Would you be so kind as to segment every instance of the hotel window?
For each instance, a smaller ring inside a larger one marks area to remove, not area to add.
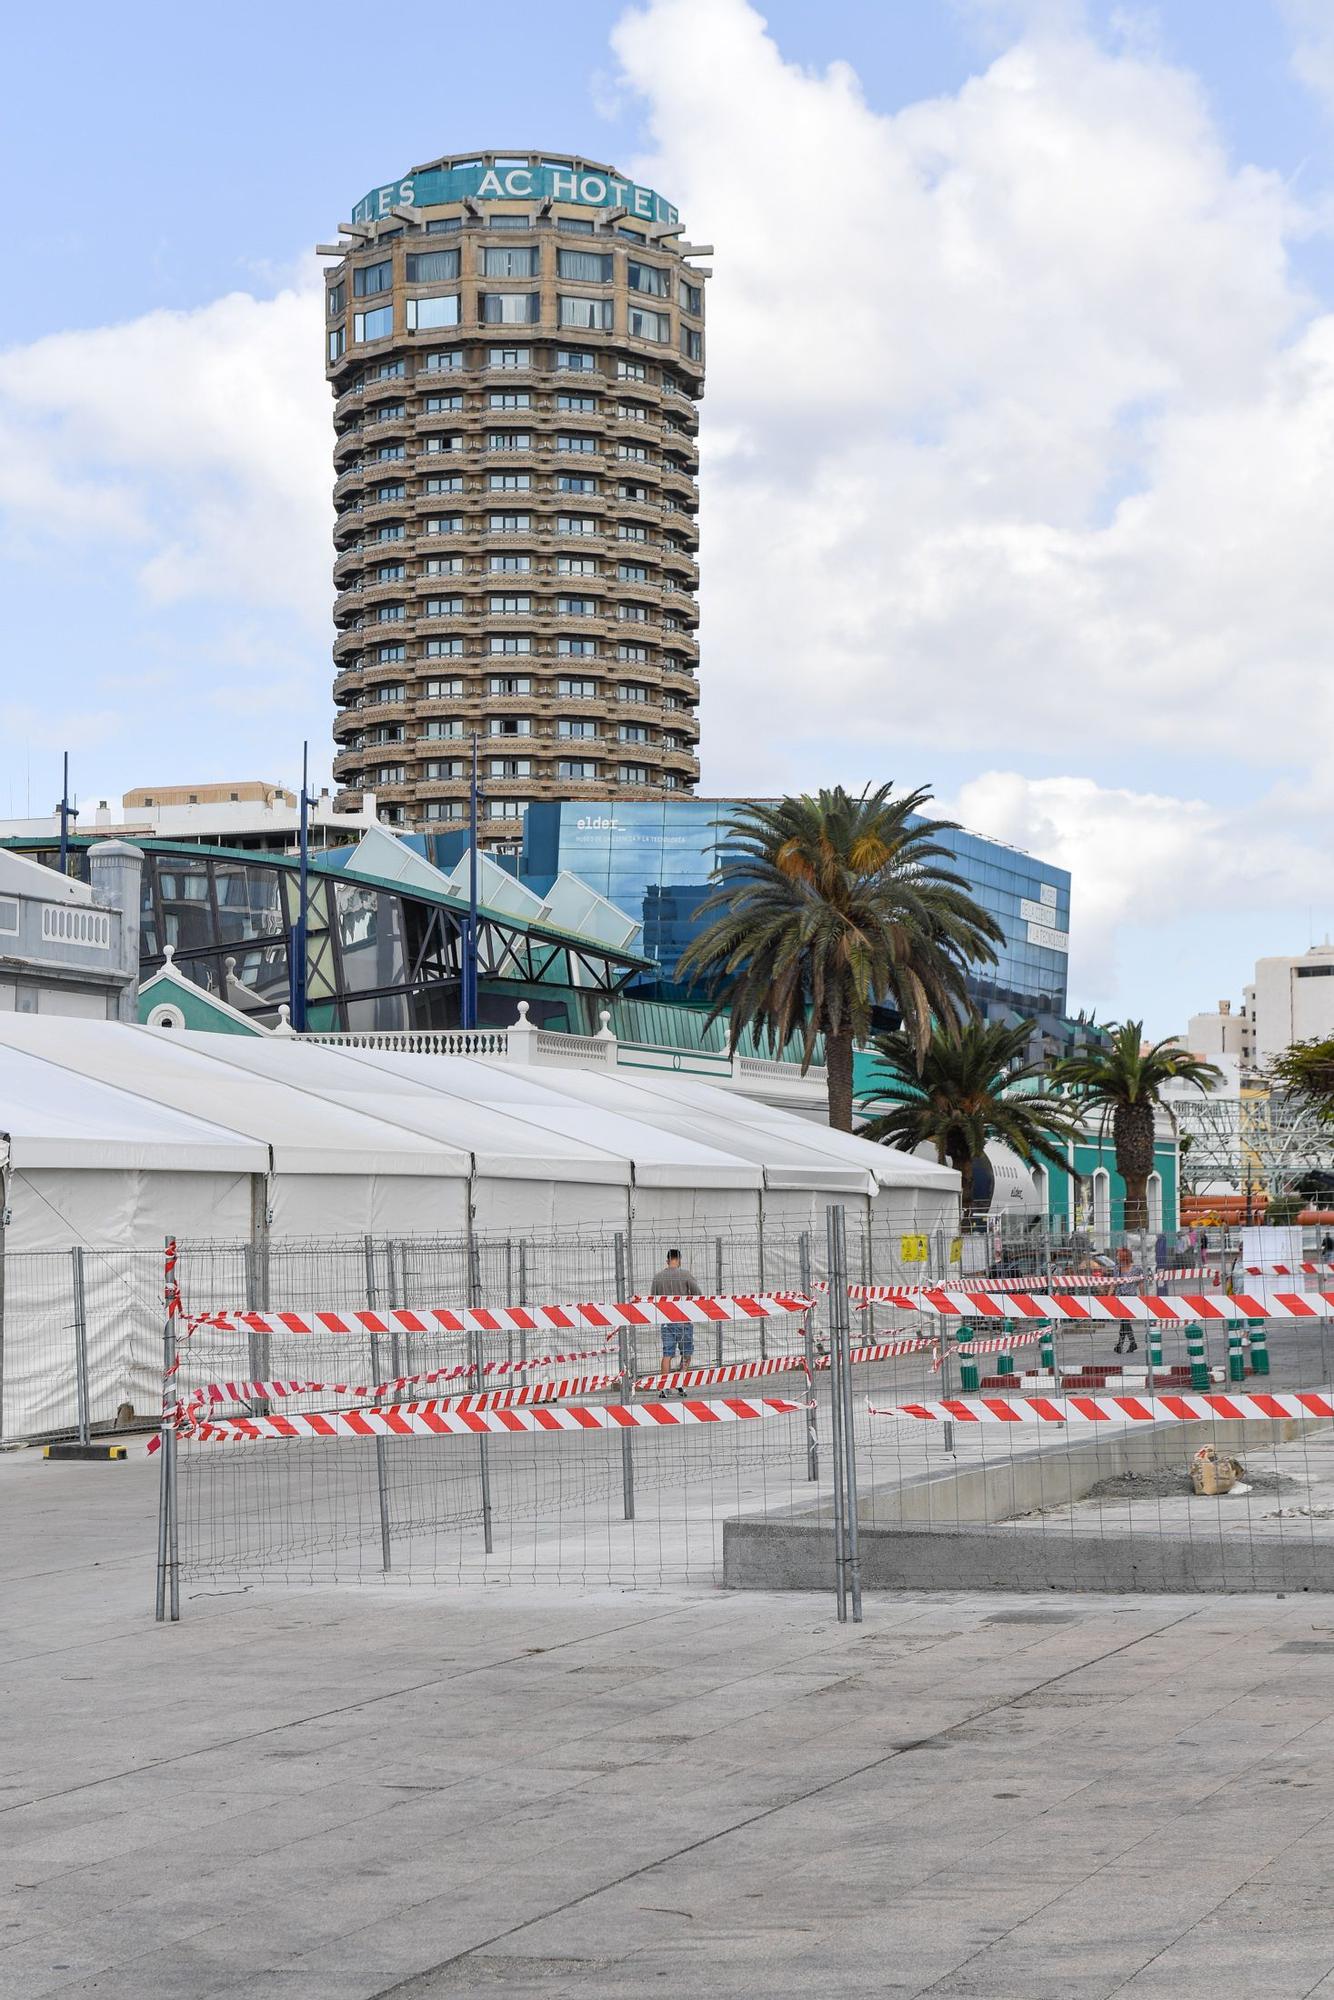
[[[378,447],[374,455],[374,462],[383,462],[403,460],[406,456],[406,447],[402,442],[382,445]]]
[[[327,295],[327,313],[329,317],[336,317],[345,311],[347,295],[345,283],[341,282],[335,286],[329,289]]]
[[[462,655],[464,650],[464,640],[460,637],[433,637],[426,640],[425,653],[428,658],[447,657],[457,657]]]
[[[598,450],[599,442],[596,436],[584,434],[557,433],[556,444],[558,452],[592,454]]]
[[[429,760],[424,770],[426,778],[436,782],[446,782],[463,778],[467,774],[464,760],[460,758]]]
[[[424,522],[425,532],[432,535],[461,534],[464,530],[465,521],[462,515],[428,517]]]
[[[670,280],[668,271],[663,268],[627,260],[627,286],[632,291],[663,298],[670,297]]]
[[[495,409],[526,409],[531,407],[532,399],[531,394],[528,390],[518,391],[490,391],[488,398],[488,407]]]
[[[425,698],[430,699],[451,699],[461,697],[465,687],[461,678],[429,679],[425,685]]]
[[[406,405],[401,401],[394,401],[371,406],[367,411],[366,421],[367,427],[403,419],[406,415]]]
[[[459,474],[451,475],[431,475],[425,479],[423,489],[427,495],[454,494],[462,493],[465,489],[463,476]]]
[[[588,413],[595,413],[599,407],[596,396],[570,393],[562,393],[557,396],[557,411],[571,413],[577,412]]]
[[[650,781],[647,767],[642,764],[620,764],[618,773],[619,781],[624,784],[645,785]]]
[[[426,372],[450,372],[463,369],[466,358],[461,350],[449,350],[447,351],[435,351],[418,357],[418,370]]]
[[[491,451],[528,451],[532,449],[532,434],[524,431],[493,431],[487,433],[487,448]]]
[[[618,360],[617,367],[617,379],[622,380],[630,380],[638,382],[646,382],[647,378],[646,366],[641,360]]]
[[[597,641],[592,639],[568,638],[563,637],[557,639],[557,653],[562,656],[577,657],[588,657],[595,656],[597,651]]]
[[[465,806],[462,801],[446,800],[430,800],[423,803],[422,811],[424,819],[450,822],[463,820],[465,816]]]
[[[622,499],[640,503],[647,503],[650,497],[648,488],[641,483],[626,481],[621,481],[617,488],[618,497]]]
[[[530,736],[532,732],[531,719],[523,718],[500,717],[490,719],[487,724],[486,735],[491,736]]]
[[[617,403],[617,415],[622,421],[641,422],[647,422],[651,414],[646,406],[636,403],[630,403],[622,401]]]
[[[489,613],[503,615],[530,614],[532,610],[532,599],[529,595],[509,594],[492,594],[489,598]]]
[[[555,218],[555,226],[562,232],[590,235],[594,233],[595,227],[593,220],[585,218],[576,218],[562,215]]]
[[[540,274],[540,252],[537,246],[497,245],[487,244],[481,250],[480,271],[483,276],[491,278],[530,278]]]
[[[377,663],[382,664],[406,660],[406,645],[400,641],[395,643],[380,645],[376,650],[375,656]]]
[[[376,616],[377,622],[403,622],[406,617],[406,605],[402,603],[388,603],[376,607]]]
[[[499,798],[488,802],[487,815],[493,819],[521,819],[526,811],[529,801],[525,799],[511,799]]]
[[[557,573],[561,575],[574,576],[596,575],[598,571],[597,558],[587,557],[557,556]]]
[[[646,526],[636,523],[620,523],[618,527],[618,538],[623,541],[646,542],[648,538],[648,531]]]
[[[581,250],[568,250],[563,248],[558,250],[558,262],[557,273],[560,278],[581,282],[608,283],[612,277],[612,258],[610,254]]]
[[[648,663],[649,654],[647,646],[635,643],[622,642],[617,645],[616,656],[619,660],[640,663]]]
[[[425,606],[425,615],[429,617],[449,617],[462,615],[464,610],[464,601],[462,597],[428,597]]]
[[[406,575],[406,565],[402,562],[391,563],[378,565],[376,572],[376,581],[380,583],[387,583],[402,580]]]
[[[666,789],[684,789],[684,782],[678,774],[669,771],[659,772],[656,780],[657,784]]]
[[[395,541],[404,539],[406,534],[405,524],[399,523],[386,523],[379,526],[376,536],[376,540],[382,543]]]
[[[649,740],[649,733],[646,726],[635,724],[620,724],[618,728],[618,737],[621,742],[646,744]]]
[[[346,350],[346,329],[340,325],[330,330],[328,337],[328,358],[330,362],[334,362],[341,358]]]
[[[610,299],[592,298],[570,295],[558,295],[558,321],[561,326],[590,330],[611,330],[613,323],[613,305]]]
[[[379,785],[392,785],[404,783],[406,778],[405,766],[401,765],[395,765],[379,766],[376,775]]]
[[[702,289],[682,280],[679,287],[679,301],[683,310],[697,317],[702,313]]]
[[[489,473],[487,479],[487,489],[492,492],[525,492],[532,489],[532,474],[525,472],[513,472],[511,473]]]
[[[600,524],[596,517],[577,516],[561,514],[557,516],[556,529],[558,535],[584,536],[597,534],[600,530]]]
[[[489,517],[489,532],[496,533],[510,534],[531,532],[531,516],[526,513],[491,513]]]
[[[681,352],[685,358],[697,362],[702,360],[702,335],[698,330],[682,327],[680,339]]]
[[[565,698],[590,699],[596,698],[599,684],[593,679],[574,679],[560,678],[558,682],[558,695]]]
[[[555,480],[555,489],[558,493],[575,494],[594,494],[598,489],[596,477],[584,475],[558,474]]]
[[[663,344],[670,339],[670,319],[668,315],[631,305],[627,312],[627,331],[631,337]]]
[[[487,367],[494,369],[528,369],[531,365],[531,352],[528,348],[508,347],[493,347],[488,350]]]
[[[368,297],[390,290],[392,286],[392,259],[357,269],[353,275],[353,291],[355,297]]]
[[[368,372],[367,380],[371,383],[403,379],[406,374],[406,364],[403,359],[381,361]]]
[[[595,366],[595,357],[591,352],[578,350],[557,349],[556,366],[558,370],[569,372],[591,372]]]
[[[464,219],[460,216],[449,216],[428,220],[426,224],[426,233],[447,233],[461,230]]]
[[[557,614],[564,616],[597,616],[599,607],[597,600],[591,597],[575,596],[559,596],[557,600]]]
[[[649,691],[646,686],[639,684],[622,684],[617,691],[618,699],[624,702],[637,703],[646,703],[649,698]]]
[[[634,443],[620,442],[617,446],[617,455],[619,459],[647,462],[650,456],[648,448],[643,445]]]
[[[530,214],[499,214],[493,213],[487,217],[487,226],[492,229],[527,230],[532,227],[532,219]]]
[[[528,573],[531,568],[531,556],[524,554],[494,554],[488,557],[488,568],[491,572],[514,573]]]
[[[388,704],[400,702],[406,699],[406,688],[404,684],[396,683],[383,685],[369,691],[367,698],[370,704]]]
[[[448,394],[430,395],[425,399],[425,413],[433,414],[451,411],[462,411],[464,407],[464,398],[461,393],[456,392]]]
[[[599,734],[597,722],[591,720],[579,720],[563,719],[558,722],[557,729],[558,737],[575,740],[595,740]]]
[[[463,434],[447,433],[449,434],[432,434],[424,437],[423,442],[425,452],[432,455],[447,452],[462,451],[465,447],[465,439]]]
[[[647,567],[643,564],[635,562],[622,562],[618,563],[617,573],[619,580],[645,582],[649,581]]]
[[[408,330],[422,330],[459,325],[460,303],[458,294],[443,294],[407,300],[405,306],[405,323]]]
[[[460,276],[460,252],[455,248],[408,255],[406,259],[406,277],[409,284],[457,281]]]
[[[536,324],[541,316],[539,294],[527,293],[492,293],[480,294],[480,318],[487,325],[515,325]],[[523,364],[499,364],[504,365],[527,365]]]
[[[379,485],[372,490],[372,499],[375,504],[386,504],[404,499],[406,495],[406,486],[400,482],[399,483]]]
[[[456,740],[464,735],[464,725],[461,719],[429,719],[421,733],[426,739],[439,740]]]
[[[623,603],[616,606],[618,619],[630,622],[646,622],[651,614],[648,606],[634,603]]]
[[[558,776],[562,779],[578,782],[597,782],[599,767],[595,762],[579,760],[560,760],[558,764]]]
[[[488,760],[488,773],[491,777],[508,779],[525,778],[532,776],[531,759],[521,758],[493,758]]]
[[[529,654],[532,649],[532,635],[520,635],[516,636],[492,634],[488,636],[488,652],[493,655],[503,654],[508,655]],[[504,691],[493,688],[493,692]]]
[[[367,342],[389,337],[393,330],[393,310],[391,305],[366,312],[354,314],[354,339],[358,342]]]

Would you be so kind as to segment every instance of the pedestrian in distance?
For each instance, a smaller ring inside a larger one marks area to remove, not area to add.
[[[667,1251],[665,1265],[652,1277],[648,1295],[659,1298],[703,1296],[703,1289],[690,1271],[683,1266],[680,1249],[672,1248]],[[671,1372],[679,1349],[681,1369],[688,1369],[693,1361],[694,1335],[693,1324],[687,1323],[679,1326],[665,1325],[660,1328],[663,1372]],[[687,1394],[686,1387],[680,1386],[677,1392],[682,1398]]]

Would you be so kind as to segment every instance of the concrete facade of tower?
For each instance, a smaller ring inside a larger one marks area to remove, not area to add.
[[[698,780],[697,407],[704,381],[704,247],[684,243],[678,213],[655,192],[594,163],[558,155],[484,153],[442,158],[366,195],[323,255],[337,260],[326,276],[326,369],[334,399],[334,768],[340,809],[357,808],[370,793],[391,823],[439,829],[467,820],[473,736],[478,740],[483,839],[491,846],[516,841],[530,800],[650,799],[690,793]]]

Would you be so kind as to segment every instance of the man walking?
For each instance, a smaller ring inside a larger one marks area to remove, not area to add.
[[[667,1250],[665,1265],[650,1281],[649,1296],[658,1298],[703,1296],[703,1289],[690,1271],[683,1267],[679,1249],[674,1248]],[[671,1325],[665,1323],[660,1327],[663,1372],[671,1372],[679,1346],[681,1369],[688,1369],[693,1361],[694,1333],[693,1324]],[[682,1398],[687,1394],[686,1387],[680,1386],[677,1392]]]

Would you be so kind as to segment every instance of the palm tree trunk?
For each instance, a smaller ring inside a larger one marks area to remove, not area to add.
[[[1142,1102],[1117,1105],[1113,1117],[1113,1137],[1117,1167],[1126,1188],[1123,1227],[1126,1232],[1144,1231],[1148,1225],[1147,1183],[1154,1166],[1154,1126],[1152,1105]]]
[[[960,1198],[961,1218],[966,1223],[970,1215],[973,1203],[974,1165],[973,1157],[966,1147],[956,1147],[949,1150],[948,1161],[960,1174]]]
[[[826,1057],[829,1122],[831,1128],[850,1133],[852,1129],[853,1091],[853,1038],[851,1033],[826,1034]]]

